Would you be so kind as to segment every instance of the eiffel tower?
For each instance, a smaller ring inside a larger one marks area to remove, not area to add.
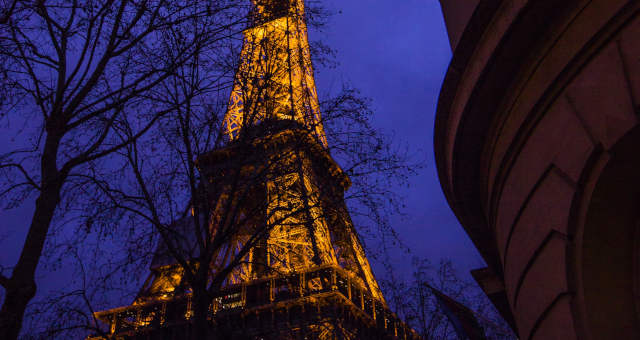
[[[249,339],[414,339],[418,336],[389,310],[367,259],[344,202],[344,193],[351,181],[329,154],[318,102],[307,35],[303,0],[252,0],[251,27],[245,30],[241,56],[222,129],[227,142],[225,147],[201,156],[198,160],[199,169],[208,182],[202,184],[206,192],[217,197],[207,208],[213,217],[209,225],[225,223],[215,219],[224,203],[237,202],[227,187],[233,176],[241,175],[251,187],[247,192],[255,204],[244,204],[238,213],[249,215],[248,211],[257,211],[212,258],[211,269],[226,268],[260,231],[265,235],[251,246],[229,273],[209,308],[209,317],[227,337]],[[189,331],[192,302],[188,292],[166,298],[165,292],[173,291],[182,284],[180,266],[157,257],[152,265],[152,274],[133,305],[95,313],[96,318],[110,325],[109,339],[182,339]]]

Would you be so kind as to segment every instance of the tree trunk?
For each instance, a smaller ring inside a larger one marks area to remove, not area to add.
[[[7,340],[16,340],[19,335],[27,305],[36,294],[35,272],[39,262],[51,222],[60,199],[60,193],[65,177],[57,170],[56,159],[60,138],[52,134],[48,134],[41,160],[42,185],[40,194],[36,200],[35,209],[29,229],[18,261],[12,272],[11,276],[4,285],[5,291],[5,298],[0,313],[0,339]]]
[[[28,302],[32,299],[35,294],[36,290],[35,282],[33,280],[28,283],[17,283],[13,280],[10,281],[5,289],[5,300],[0,311],[0,339],[14,340],[18,338],[21,329],[24,313]]]
[[[192,297],[193,319],[193,330],[192,334],[194,340],[202,340],[209,339],[210,334],[209,329],[208,321],[207,319],[209,306],[209,302],[207,296],[207,292],[201,292],[194,288]]]
[[[36,294],[35,272],[41,255],[52,218],[59,200],[60,185],[57,183],[42,191],[36,202],[36,206],[28,233],[19,259],[5,288],[5,299],[0,312],[0,339],[12,340],[17,339],[21,328],[25,310],[27,305]]]

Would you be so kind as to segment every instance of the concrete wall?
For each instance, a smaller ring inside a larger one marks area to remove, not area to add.
[[[640,156],[640,135],[638,128],[640,105],[640,22],[638,1],[604,0],[558,2],[514,0],[502,1],[473,47],[466,46],[467,62],[456,65],[457,76],[448,74],[442,89],[453,93],[441,94],[436,125],[436,158],[445,194],[461,222],[504,284],[505,293],[521,339],[600,339],[607,335],[622,339],[640,338],[640,301],[638,297],[638,264],[633,261],[640,239],[635,231],[640,214],[634,215],[628,203],[640,192],[640,184],[630,178],[632,173],[640,174],[640,163],[628,161]],[[608,192],[601,188],[613,187],[611,177],[628,183]],[[491,240],[483,240],[478,233],[490,233]],[[607,311],[609,318],[597,318],[598,313]],[[624,170],[614,170],[622,161]],[[637,157],[628,156],[635,150]]]

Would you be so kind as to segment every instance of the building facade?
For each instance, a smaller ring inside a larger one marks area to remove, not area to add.
[[[435,154],[440,182],[449,204],[487,263],[487,268],[472,271],[473,276],[522,339],[640,339],[640,116],[640,2],[621,0],[440,0],[454,54],[439,97],[434,136]]]

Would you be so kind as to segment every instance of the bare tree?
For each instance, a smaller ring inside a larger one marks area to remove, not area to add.
[[[0,56],[3,60],[2,81],[2,120],[25,126],[23,130],[15,132],[20,142],[18,147],[0,155],[0,174],[4,177],[0,197],[10,208],[30,197],[36,197],[35,208],[19,258],[8,274],[0,273],[0,283],[4,289],[4,299],[0,314],[0,339],[16,339],[20,331],[25,308],[36,292],[35,274],[53,220],[62,207],[72,206],[91,182],[85,179],[97,172],[111,170],[108,161],[115,152],[126,150],[168,113],[176,110],[176,105],[157,90],[183,65],[191,63],[203,48],[222,43],[243,27],[245,5],[243,1],[188,1],[180,2],[159,0],[121,1],[63,1],[3,1],[0,35]],[[177,42],[168,45],[167,40]]]
[[[429,260],[413,258],[413,271],[409,279],[404,280],[395,275],[391,274],[383,283],[393,309],[413,327],[424,339],[435,340],[458,339],[458,335],[449,317],[442,300],[439,300],[438,293],[443,294],[468,308],[473,314],[487,339],[515,339],[516,336],[488,299],[477,285],[461,278],[450,261],[445,259],[440,260],[437,266],[433,266]]]
[[[324,217],[345,216],[343,206],[322,206],[325,216],[316,215],[321,202],[332,202],[307,190],[303,178],[287,182],[285,174],[302,165],[301,153],[309,153],[310,144],[321,143],[337,159],[354,184],[345,197],[355,212],[372,218],[370,231],[378,227],[392,231],[383,219],[392,193],[386,181],[402,181],[414,170],[403,153],[396,153],[390,142],[371,126],[369,103],[349,87],[322,103],[322,118],[310,125],[284,124],[266,116],[275,112],[283,90],[281,52],[276,45],[247,46],[273,56],[259,75],[240,68],[238,32],[245,28],[248,1],[102,1],[75,2],[61,1],[13,1],[3,8],[0,55],[5,62],[2,74],[2,120],[27,126],[18,135],[20,147],[0,155],[0,173],[5,180],[0,197],[11,207],[36,196],[36,207],[20,258],[9,274],[0,273],[5,298],[0,315],[0,338],[15,339],[19,334],[25,310],[35,293],[35,271],[42,258],[48,234],[69,232],[73,234],[56,256],[74,262],[82,281],[78,288],[48,297],[34,306],[34,316],[58,311],[67,317],[52,319],[38,337],[62,336],[99,328],[92,312],[114,296],[106,294],[141,264],[152,262],[180,272],[182,282],[172,282],[170,277],[159,279],[160,285],[146,285],[138,299],[142,300],[158,294],[193,293],[196,338],[209,331],[206,321],[207,309],[221,287],[230,281],[241,280],[248,266],[277,273],[280,267],[249,258],[251,253],[264,252],[264,238],[278,225],[305,227]],[[235,159],[223,165],[221,151],[230,137],[222,133],[231,85],[243,88],[244,125],[255,127],[234,138]],[[282,128],[297,131],[288,148],[265,153],[255,148],[254,141]],[[327,184],[313,184],[322,195],[342,195]],[[99,271],[109,253],[121,254],[121,260],[109,264],[109,270]],[[311,22],[322,23],[322,10],[308,10]],[[316,131],[323,125],[328,143]],[[99,244],[110,238],[112,250]],[[350,220],[344,220],[344,228],[355,228]],[[155,239],[160,245],[158,253],[152,246]],[[119,283],[126,288],[130,281]]]
[[[137,298],[138,303],[189,294],[193,309],[194,339],[213,336],[208,315],[210,306],[225,285],[244,282],[262,276],[284,273],[321,263],[323,259],[314,258],[315,248],[332,247],[328,235],[323,239],[326,245],[295,238],[296,231],[315,232],[319,223],[334,223],[333,232],[350,235],[354,228],[343,203],[345,197],[364,215],[373,216],[371,230],[376,233],[375,227],[388,228],[382,213],[393,194],[386,181],[402,182],[416,169],[405,154],[394,149],[387,138],[371,126],[369,102],[347,87],[318,107],[313,107],[305,93],[295,96],[284,79],[288,76],[292,59],[277,39],[253,40],[245,36],[242,55],[237,55],[228,69],[236,71],[229,106],[218,84],[218,68],[210,66],[220,61],[210,58],[217,51],[203,50],[193,63],[182,65],[160,90],[175,109],[168,113],[153,132],[130,143],[118,152],[124,161],[122,177],[131,179],[131,183],[96,182],[113,209],[126,212],[137,228],[151,228],[143,237],[156,233],[159,237],[159,247],[152,264],[153,274]],[[229,113],[232,109],[243,113],[238,129],[229,129]],[[289,241],[267,243],[267,236],[287,229]],[[312,170],[311,158],[330,163],[325,173]],[[245,57],[259,55],[261,63],[247,65]],[[122,140],[132,140],[133,129],[122,129]],[[297,63],[311,63],[309,56],[298,55]],[[342,169],[330,160],[330,154],[344,162]],[[357,254],[340,254],[355,264]],[[354,189],[343,198],[345,188],[351,183],[350,176]],[[337,242],[353,242],[341,236],[332,237]]]

